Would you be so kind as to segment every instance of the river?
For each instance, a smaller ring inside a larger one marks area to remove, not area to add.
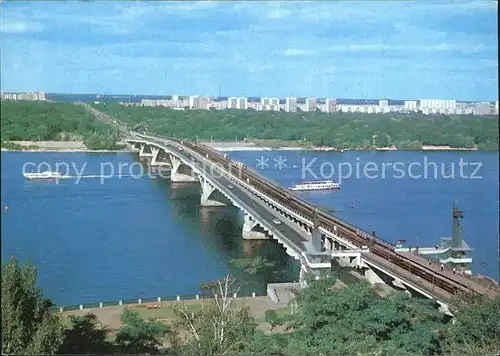
[[[15,254],[21,261],[30,257],[39,270],[38,284],[57,305],[64,305],[198,293],[200,283],[212,281],[229,273],[244,282],[245,291],[263,293],[267,283],[298,279],[298,266],[275,241],[245,241],[241,238],[242,214],[236,208],[209,209],[199,207],[199,185],[173,185],[167,180],[138,175],[145,166],[138,163],[137,155],[128,153],[2,152],[2,206],[8,205],[8,211],[2,211],[2,263]],[[390,241],[405,239],[414,246],[433,246],[443,236],[451,236],[451,207],[455,199],[465,211],[463,222],[465,240],[475,249],[473,270],[498,278],[498,154],[490,152],[360,152],[331,153],[271,151],[267,152],[231,152],[231,156],[286,186],[307,179],[332,178],[341,182],[341,190],[333,192],[302,192],[301,196],[319,206],[335,209],[338,216]],[[25,181],[22,176],[23,165],[33,162],[31,169],[44,162],[54,171],[57,163],[68,163],[69,167],[59,166],[62,172],[73,177],[56,182],[38,181]],[[251,275],[233,266],[230,260],[247,256],[261,256],[276,262],[274,268]],[[445,178],[451,174],[451,166],[456,170],[454,178]],[[434,178],[433,163],[437,165],[437,174]],[[353,173],[348,178],[349,164]],[[476,173],[474,163],[480,163]],[[122,177],[117,176],[120,165]],[[78,171],[83,178],[77,180]]]

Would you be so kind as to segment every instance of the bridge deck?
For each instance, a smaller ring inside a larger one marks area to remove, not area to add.
[[[440,269],[440,263],[437,261],[431,261],[431,264],[429,266],[429,259],[424,256],[417,254],[414,252],[400,252],[400,254],[405,256],[413,261],[427,266],[437,273],[447,277],[457,282],[465,285],[481,294],[484,294],[493,297],[499,295],[500,290],[498,288],[498,285],[496,291],[493,286],[489,286],[474,280],[470,277],[461,274],[457,271],[455,274],[450,270],[446,268],[442,271]]]
[[[307,251],[307,246],[310,238],[306,231],[300,229],[291,221],[284,219],[282,215],[268,206],[250,192],[239,185],[233,183],[226,177],[219,174],[212,174],[211,170],[206,170],[202,169],[203,165],[200,160],[185,151],[180,151],[174,146],[165,147],[163,141],[157,140],[155,143],[170,151],[174,152],[178,157],[182,157],[185,161],[195,163],[195,167],[203,171],[210,179],[224,187],[226,187],[225,191],[230,195],[233,195],[246,205],[250,209],[259,215],[265,217],[271,216],[274,219],[279,219],[283,223],[279,225],[275,225],[276,229],[282,233],[284,237],[297,246],[302,251],[296,251],[299,253],[303,251]],[[234,185],[232,189],[227,188],[230,185]],[[268,221],[272,219],[265,219]]]

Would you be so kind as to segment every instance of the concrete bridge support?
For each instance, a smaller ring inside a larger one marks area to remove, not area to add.
[[[196,182],[199,180],[194,176],[194,172],[191,172],[191,174],[181,173],[180,174],[179,169],[183,164],[180,159],[172,155],[170,155],[170,159],[172,163],[171,176],[171,182],[177,182],[181,183],[188,182]]]
[[[313,229],[311,233],[311,240],[314,247],[316,251],[321,251],[322,249],[322,236],[321,232],[317,229]]]
[[[224,202],[220,201],[222,199],[216,199],[215,195],[216,195],[217,191],[214,186],[213,186],[206,180],[201,176],[199,178],[201,185],[202,191],[200,203],[202,207],[217,207],[226,206],[228,205]]]
[[[386,284],[386,283],[372,268],[368,268],[364,271],[364,275],[367,281],[372,284]]]
[[[151,146],[145,144],[141,144],[140,146],[139,157],[152,157],[153,155],[152,151],[151,150]]]
[[[259,226],[259,224],[248,215],[246,213],[244,216],[244,223],[242,231],[242,235],[243,239],[254,240],[264,240],[269,239],[265,232],[261,231],[258,230]]]
[[[163,166],[170,167],[171,165],[170,161],[168,161],[163,157],[164,155],[164,151],[159,148],[153,146],[151,147],[152,155],[151,166]]]

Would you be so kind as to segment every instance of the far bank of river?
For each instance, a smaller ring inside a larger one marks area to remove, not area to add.
[[[203,144],[222,152],[253,151],[306,151],[329,152],[362,151],[395,151],[402,150],[393,146],[389,147],[382,147],[363,149],[339,149],[329,146],[307,146],[303,145],[299,146],[292,142],[280,141],[278,144],[271,141],[267,144],[263,141],[254,142],[250,141],[230,142],[216,141],[218,142],[200,142]],[[82,141],[13,141],[12,143],[23,147],[23,149],[7,148],[2,147],[1,151],[48,152],[130,152],[134,151],[127,147],[123,149],[111,150],[94,150],[88,149]],[[417,152],[424,151],[479,151],[478,147],[466,148],[446,146],[425,145],[420,149],[404,149],[404,151],[413,151]]]
[[[124,149],[108,150],[92,150],[88,148],[82,141],[12,141],[13,144],[23,147],[21,148],[8,148],[2,147],[0,151],[15,152],[129,152],[133,151],[126,147]]]

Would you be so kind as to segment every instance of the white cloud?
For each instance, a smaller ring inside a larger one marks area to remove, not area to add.
[[[314,55],[316,52],[312,50],[302,50],[294,48],[291,48],[287,49],[282,53],[286,56],[305,56]]]
[[[11,34],[20,33],[24,33],[41,32],[43,29],[43,25],[39,23],[35,22],[15,21],[2,19],[0,22],[0,32],[5,33],[13,33]]]
[[[213,85],[216,94],[220,83],[224,81],[228,94],[259,95],[264,90],[289,95],[321,95],[320,91],[341,97],[343,93],[357,93],[376,96],[386,90],[392,90],[405,81],[432,80],[434,85],[428,90],[458,90],[457,82],[486,83],[490,74],[496,72],[496,33],[490,33],[491,27],[468,31],[474,24],[474,17],[459,30],[441,25],[440,19],[450,22],[454,15],[491,11],[491,5],[481,2],[452,4],[444,3],[379,2],[361,6],[357,3],[323,2],[240,2],[90,3],[52,3],[46,7],[16,6],[4,7],[2,76],[6,85],[27,86],[36,82],[39,90],[56,91],[58,87],[70,91],[118,91],[166,94],[171,90],[182,93],[208,92]],[[27,40],[33,36],[8,36],[12,33],[22,34],[29,31],[46,31],[44,41]],[[454,71],[463,73],[463,77],[455,73],[456,83],[448,83],[447,75]],[[167,16],[176,20],[176,26],[168,26]],[[424,20],[433,16],[433,28]]]

